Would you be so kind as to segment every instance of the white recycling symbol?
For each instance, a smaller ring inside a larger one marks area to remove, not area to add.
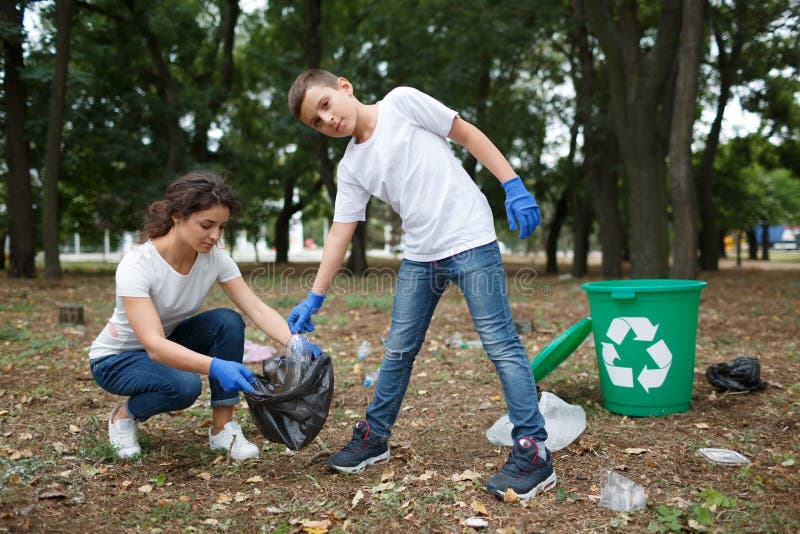
[[[630,388],[634,388],[633,375],[633,369],[615,365],[615,361],[620,358],[615,347],[620,345],[631,329],[635,335],[634,341],[652,342],[658,329],[659,325],[653,325],[647,317],[617,317],[612,320],[606,335],[614,343],[602,342],[602,357],[611,382],[616,386]],[[648,394],[651,388],[658,388],[664,383],[672,362],[672,354],[663,340],[658,340],[647,348],[647,352],[655,363],[656,367],[644,366],[636,379]]]

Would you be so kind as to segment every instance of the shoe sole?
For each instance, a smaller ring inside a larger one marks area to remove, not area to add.
[[[556,486],[557,480],[555,470],[547,479],[546,479],[533,488],[529,492],[522,494],[517,494],[521,500],[527,500],[552,489]],[[498,489],[491,489],[487,487],[487,491],[503,498],[506,492]]]
[[[352,474],[359,473],[365,470],[366,467],[370,465],[375,465],[385,463],[390,459],[390,452],[388,449],[386,452],[378,456],[367,459],[355,466],[350,467],[348,466],[339,466],[329,463],[327,464],[330,469],[347,474]]]

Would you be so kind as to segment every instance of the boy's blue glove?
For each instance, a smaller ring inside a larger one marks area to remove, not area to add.
[[[225,391],[238,391],[253,392],[255,391],[252,385],[255,381],[254,375],[249,368],[238,362],[225,360],[218,358],[213,358],[209,368],[208,376],[217,380]]]
[[[506,194],[505,206],[510,230],[514,233],[517,229],[519,223],[520,235],[520,239],[525,239],[532,233],[533,233],[540,223],[540,215],[539,208],[534,198],[527,190],[518,175],[512,179],[507,181],[502,184]]]
[[[313,331],[315,328],[310,318],[312,314],[319,310],[325,298],[325,295],[318,294],[311,292],[302,302],[293,308],[288,317],[287,321],[291,334]]]

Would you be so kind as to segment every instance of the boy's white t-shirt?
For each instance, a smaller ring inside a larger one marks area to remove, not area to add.
[[[417,261],[436,261],[496,240],[492,213],[486,198],[464,169],[448,144],[447,137],[457,113],[428,95],[410,87],[399,87],[388,93],[378,104],[378,116],[376,128],[368,140],[357,145],[352,137],[338,168],[338,186],[333,221],[345,223],[363,221],[370,194],[387,202],[401,218],[404,232],[404,258]]]
[[[174,270],[160,254],[153,244],[149,241],[135,247],[123,257],[116,270],[116,305],[113,313],[107,324],[92,344],[89,354],[90,359],[135,350],[141,350],[142,346],[132,329],[127,317],[121,297],[150,297],[154,304],[166,336],[170,335],[180,322],[198,311],[214,282],[224,283],[242,275],[240,270],[229,254],[213,246],[208,253],[198,254],[190,272],[184,275]]]

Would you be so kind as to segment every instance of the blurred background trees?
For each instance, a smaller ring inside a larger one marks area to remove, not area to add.
[[[309,235],[320,247],[336,193],[336,164],[347,142],[320,137],[294,119],[287,109],[286,92],[297,74],[308,67],[322,67],[351,79],[361,102],[373,103],[398,84],[415,86],[447,104],[487,133],[505,154],[542,206],[543,228],[523,243],[507,231],[502,191],[493,177],[457,145],[454,149],[493,207],[498,237],[516,252],[546,251],[548,272],[557,272],[557,251],[571,243],[573,276],[585,275],[589,250],[601,250],[603,275],[621,277],[626,260],[634,277],[678,276],[716,269],[726,235],[780,223],[799,224],[800,132],[799,30],[800,6],[791,0],[765,0],[757,5],[741,0],[505,1],[375,0],[106,0],[2,1],[0,31],[3,41],[0,237],[9,236],[10,256],[0,264],[11,276],[34,277],[36,251],[47,250],[45,275],[59,278],[58,249],[78,230],[84,244],[98,246],[107,235],[115,246],[123,233],[139,227],[144,208],[176,174],[202,166],[227,175],[240,192],[244,207],[232,230],[244,231],[251,242],[266,238],[278,261],[288,261],[290,220],[301,212]],[[381,247],[388,227],[393,246],[402,239],[398,219],[385,204],[373,199],[351,249],[350,268],[359,273],[367,267],[367,249]],[[700,73],[687,87],[685,72]]]

